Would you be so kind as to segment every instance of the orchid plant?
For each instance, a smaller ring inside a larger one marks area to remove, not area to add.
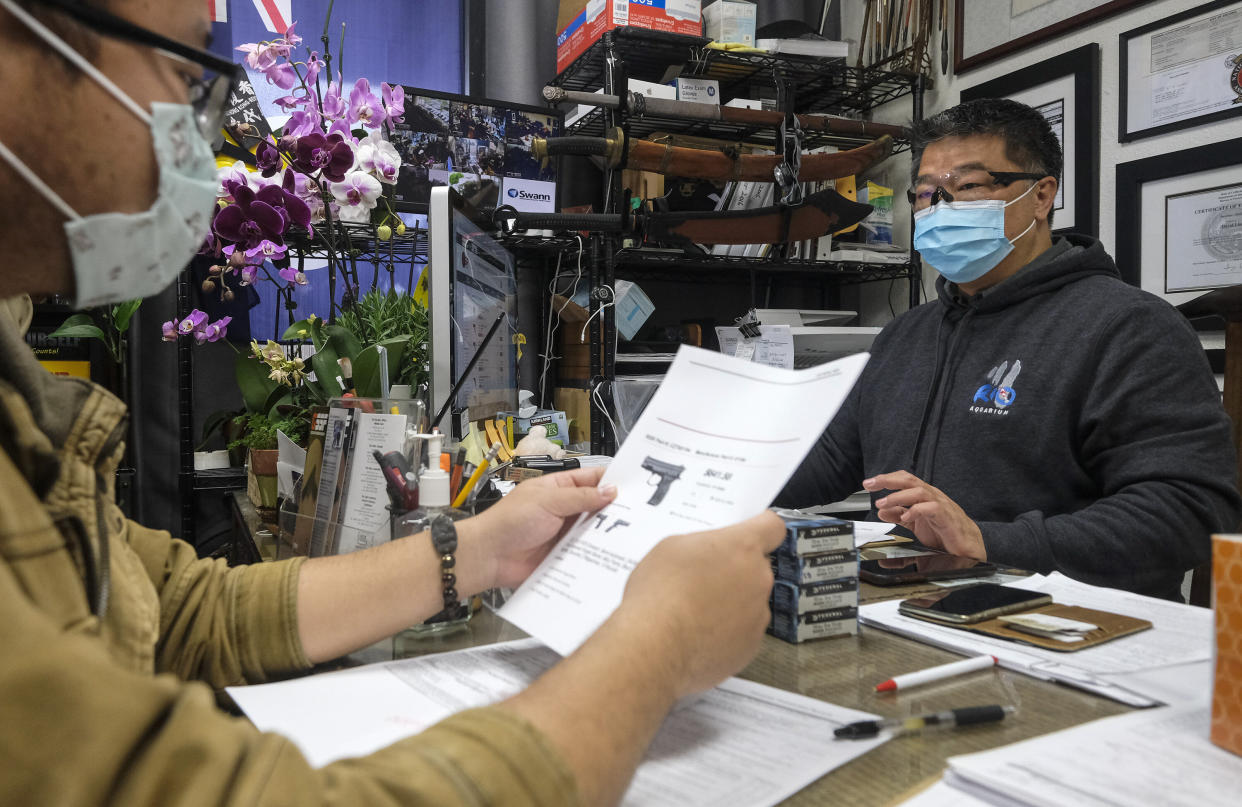
[[[239,161],[218,171],[217,208],[204,252],[220,258],[202,288],[231,300],[233,284],[252,285],[262,274],[280,288],[308,284],[307,274],[289,266],[287,239],[294,233],[319,240],[328,247],[329,270],[339,258],[333,221],[377,225],[374,236],[383,241],[406,228],[390,207],[383,188],[396,184],[402,161],[395,147],[382,136],[382,128],[404,120],[404,90],[381,82],[378,96],[367,78],[358,78],[346,97],[339,69],[334,80],[328,77],[331,64],[325,27],[324,56],[308,47],[302,60],[295,55],[303,41],[293,24],[281,38],[238,46],[250,68],[264,75],[268,82],[290,93],[275,102],[291,115],[277,140],[261,139],[248,124],[234,124],[228,130],[241,145],[254,145],[255,169]]]

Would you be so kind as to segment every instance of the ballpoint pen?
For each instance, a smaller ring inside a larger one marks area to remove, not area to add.
[[[920,716],[850,723],[834,730],[835,737],[842,739],[865,739],[877,736],[884,729],[893,729],[895,736],[919,732],[930,727],[942,727],[947,728],[1000,721],[1016,710],[1014,706],[988,705],[961,708]]]
[[[876,691],[881,692],[902,689],[992,667],[998,663],[996,656],[984,655],[952,662],[923,670],[893,677],[875,686]]]

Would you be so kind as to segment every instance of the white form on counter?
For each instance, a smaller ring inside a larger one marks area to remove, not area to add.
[[[1213,630],[1212,610],[1078,582],[1058,573],[1013,581],[1011,586],[1050,593],[1056,603],[1121,614],[1151,621],[1154,627],[1076,652],[1059,652],[927,622],[898,614],[898,599],[860,607],[860,621],[923,642],[969,655],[993,654],[1001,667],[1080,688],[1135,706],[1194,702],[1210,689]]]
[[[655,805],[764,807],[780,802],[823,775],[885,742],[889,735],[866,740],[835,740],[834,728],[877,716],[732,677],[711,691],[681,701],[666,718],[647,751],[621,804],[628,807]],[[315,768],[340,759],[364,755],[419,732],[457,712],[496,703],[519,692],[560,659],[558,655],[531,638],[515,641],[367,666],[276,683],[229,688],[230,696],[260,730],[276,732],[292,740]]]
[[[572,652],[604,622],[618,606],[630,571],[659,541],[670,535],[727,526],[758,514],[771,503],[838,410],[864,367],[869,355],[859,354],[800,371],[774,368],[683,345],[667,375],[605,473],[603,482],[617,485],[618,497],[598,514],[582,519],[497,613],[563,655]]]

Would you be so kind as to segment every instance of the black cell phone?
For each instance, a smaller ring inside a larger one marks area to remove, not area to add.
[[[859,575],[861,579],[876,585],[889,586],[943,579],[988,576],[996,572],[996,568],[992,563],[931,551],[913,555],[906,549],[902,555],[869,558],[870,550],[864,550],[859,566]]]
[[[898,606],[899,612],[905,615],[950,624],[971,624],[1002,615],[1023,611],[1052,602],[1052,596],[1044,593],[990,583],[982,583],[951,589],[933,594],[904,600]]]

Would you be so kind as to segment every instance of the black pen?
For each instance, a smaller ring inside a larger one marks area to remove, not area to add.
[[[989,705],[960,708],[927,715],[872,721],[862,721],[848,724],[836,729],[834,733],[837,738],[848,739],[863,739],[875,737],[884,729],[894,729],[894,736],[919,732],[930,727],[950,727],[997,722],[1016,711],[1014,706]]]

